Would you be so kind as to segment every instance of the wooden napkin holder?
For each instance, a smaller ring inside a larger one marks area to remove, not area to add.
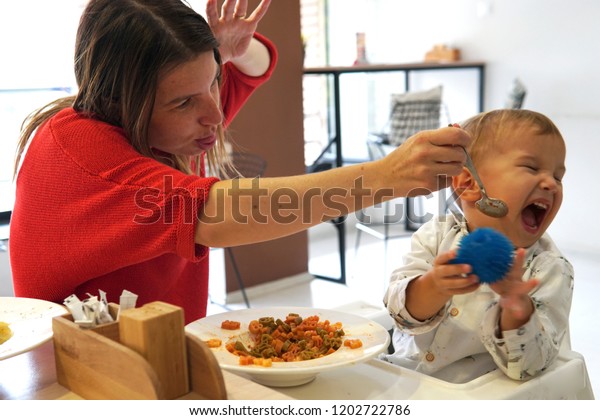
[[[90,329],[85,329],[74,323],[70,314],[53,318],[53,336],[58,383],[85,399],[173,399],[192,396],[197,398],[214,399],[227,399],[227,394],[222,372],[214,355],[205,343],[184,331],[183,309],[163,302],[153,302],[141,307],[122,311],[118,321],[100,325]],[[113,319],[117,319],[118,305],[109,303],[109,311]]]

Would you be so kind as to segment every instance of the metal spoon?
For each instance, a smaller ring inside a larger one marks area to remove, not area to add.
[[[475,203],[477,209],[487,216],[498,218],[503,217],[508,213],[508,208],[505,202],[499,199],[489,197],[486,192],[482,182],[477,172],[469,154],[465,148],[461,146],[465,152],[466,158],[466,162],[465,166],[469,169],[476,181],[482,193],[482,198]]]

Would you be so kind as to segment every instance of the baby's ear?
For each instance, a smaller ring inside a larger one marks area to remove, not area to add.
[[[478,201],[481,197],[481,191],[477,183],[471,173],[467,168],[463,168],[460,174],[452,178],[452,186],[457,195],[461,200],[468,201]]]

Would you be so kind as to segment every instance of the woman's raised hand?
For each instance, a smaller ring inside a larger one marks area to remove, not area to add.
[[[254,33],[260,21],[266,13],[272,0],[262,0],[255,10],[248,14],[248,0],[225,0],[219,13],[217,0],[208,0],[206,7],[207,20],[220,45],[219,48],[223,63],[244,55],[248,49]]]

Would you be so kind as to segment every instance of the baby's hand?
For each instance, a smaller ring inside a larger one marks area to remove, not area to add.
[[[515,324],[522,324],[528,320],[533,310],[533,305],[529,294],[540,282],[536,279],[531,279],[526,282],[522,280],[523,270],[523,265],[525,257],[525,250],[521,248],[516,251],[514,259],[513,265],[507,276],[503,279],[490,285],[493,290],[500,295],[500,305],[507,316],[517,321]],[[504,328],[502,329],[513,329],[506,325],[510,328]]]
[[[425,276],[429,277],[429,280],[434,288],[440,293],[448,297],[455,295],[465,294],[475,291],[479,286],[478,276],[470,274],[472,270],[471,266],[467,264],[450,264],[449,262],[456,257],[456,251],[452,250],[447,252],[439,254],[433,261],[433,267]]]

